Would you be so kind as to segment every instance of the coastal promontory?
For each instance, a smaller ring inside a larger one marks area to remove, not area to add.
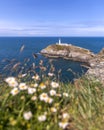
[[[104,84],[104,68],[103,70],[104,66],[104,48],[97,54],[95,54],[89,50],[81,47],[76,46],[69,44],[60,44],[60,42],[57,44],[53,44],[48,46],[44,49],[42,49],[40,53],[45,56],[51,58],[61,58],[74,61],[82,62],[86,64],[85,66],[87,65],[88,69],[89,70],[85,73],[91,77],[95,77],[96,78]]]
[[[49,45],[49,46],[42,50],[41,49],[41,54],[48,57],[57,58],[61,58],[69,60],[77,61],[82,62],[89,64],[90,60],[95,57],[95,54],[89,50],[81,47],[76,46],[69,44],[52,44],[54,45]]]

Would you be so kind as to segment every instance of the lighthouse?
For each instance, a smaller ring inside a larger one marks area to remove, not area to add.
[[[61,43],[61,39],[59,37],[59,46]]]

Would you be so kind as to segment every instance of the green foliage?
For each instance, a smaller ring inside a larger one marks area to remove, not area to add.
[[[59,82],[53,72],[49,73],[48,72],[48,77],[43,71],[43,69],[42,60],[39,67],[41,70],[40,76],[35,72],[33,76],[31,76],[30,72],[24,75],[20,75],[20,74],[16,77],[10,77],[3,79],[1,79],[0,90],[0,130],[54,130],[60,130],[64,129],[69,130],[103,130],[104,128],[104,88],[100,83],[95,80],[90,80],[89,78],[85,77],[81,78],[81,79],[76,81],[74,84],[68,83],[63,83]],[[54,70],[52,65],[50,70]]]
[[[48,51],[52,50],[57,51],[61,50],[65,50],[69,52],[71,51],[80,52],[86,54],[84,53],[88,54],[90,51],[86,49],[74,46],[70,46],[72,45],[68,46],[60,45],[56,44],[52,44],[54,45],[51,45],[44,49]]]

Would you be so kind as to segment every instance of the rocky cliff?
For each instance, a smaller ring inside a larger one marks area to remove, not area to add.
[[[42,50],[41,49],[41,54],[48,57],[56,58],[60,57],[66,59],[72,60],[75,61],[84,62],[88,64],[89,64],[89,61],[96,56],[95,55],[95,54],[90,51],[87,49],[86,49],[72,45],[68,44],[70,45],[64,45],[52,44],[54,45],[49,45],[49,46]]]
[[[97,78],[103,85],[104,83],[104,48],[97,54],[96,54],[95,58],[91,59],[90,62],[90,67],[87,72],[86,75],[87,73],[90,77],[94,77]]]

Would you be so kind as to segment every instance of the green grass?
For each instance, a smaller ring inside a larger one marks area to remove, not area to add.
[[[51,74],[50,76],[46,74],[47,68],[43,65],[43,61],[40,61],[38,68],[40,69],[40,71],[39,75],[35,72],[35,67],[37,68],[37,66],[34,67],[30,70],[29,71],[26,69],[26,74],[23,73],[25,70],[20,70],[21,65],[14,69],[14,65],[10,64],[10,71],[11,69],[10,77],[14,74],[14,70],[16,72],[16,76],[11,79],[7,80],[8,78],[9,77],[1,78],[0,81],[0,130],[63,130],[61,129],[70,130],[104,130],[104,86],[99,82],[95,79],[92,80],[88,78],[90,77],[85,76],[76,81],[74,84],[68,83],[63,83],[59,81],[56,77],[60,77],[54,75],[55,69],[53,65],[52,65],[50,60],[50,67],[49,71]],[[49,96],[43,97],[43,100],[39,97],[44,93]],[[44,118],[40,120],[39,117],[43,114]],[[29,112],[29,116],[28,114],[27,117],[23,116]],[[24,86],[21,87],[21,83],[25,83]],[[14,86],[17,90],[19,90],[14,92]],[[52,93],[51,89],[55,91]],[[20,90],[24,88],[26,89],[24,90]],[[63,122],[65,126],[62,125]],[[25,66],[27,67],[26,63]],[[28,90],[33,89],[30,91]]]
[[[60,130],[63,128],[60,128],[58,124],[63,120],[67,121],[70,124],[65,128],[68,130],[103,130],[104,128],[104,88],[100,83],[95,81],[91,81],[86,77],[82,78],[79,82],[77,80],[75,84],[66,83],[68,84],[61,83],[57,81],[56,81],[59,85],[61,87],[56,88],[52,88],[51,83],[53,79],[48,77],[44,77],[41,81],[46,87],[45,89],[41,89],[39,83],[40,85],[40,81],[33,80],[32,78],[31,81],[25,81],[25,82],[28,86],[33,87],[33,84],[37,83],[38,85],[36,89],[36,92],[32,94],[28,94],[27,90],[22,90],[17,94],[14,96],[10,93],[13,88],[11,88],[8,84],[3,81],[1,82],[0,89],[0,130],[52,130],[52,129],[56,130]],[[44,92],[48,94],[48,96],[51,89],[53,89],[58,93],[56,94],[61,94],[61,96],[59,95],[49,96],[53,99],[53,103],[47,103],[39,99],[40,94]],[[28,120],[26,120],[23,116],[24,112],[28,112],[29,111],[33,112],[32,113],[32,117]],[[46,120],[42,122],[39,122],[38,117],[43,114],[46,113]],[[68,119],[62,119],[62,114],[64,113],[68,113]],[[55,107],[58,111],[54,113],[51,112],[51,107]],[[24,77],[20,79],[16,78],[16,82],[21,83],[21,81],[23,81]],[[30,99],[34,96],[38,98],[34,101]],[[68,94],[68,96],[63,96],[64,92]]]

